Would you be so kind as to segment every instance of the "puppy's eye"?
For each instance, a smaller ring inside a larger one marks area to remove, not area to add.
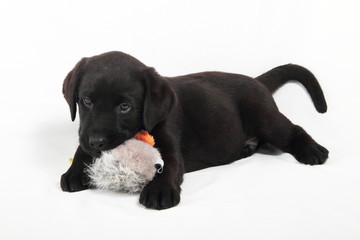
[[[92,107],[93,104],[92,103],[91,99],[88,97],[84,97],[83,100],[84,105],[88,107]]]
[[[126,103],[123,103],[119,105],[117,109],[118,112],[123,113],[127,113],[131,110],[131,106],[130,105]]]

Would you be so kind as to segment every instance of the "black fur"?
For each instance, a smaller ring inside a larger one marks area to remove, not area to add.
[[[89,188],[88,179],[83,170],[101,151],[111,149],[132,137],[140,130],[145,129],[155,137],[156,144],[165,162],[163,173],[159,175],[145,187],[140,196],[140,203],[149,208],[164,209],[177,205],[180,201],[180,191],[184,173],[218,165],[228,164],[238,159],[252,155],[257,148],[259,142],[265,142],[293,155],[299,162],[312,165],[324,163],[328,157],[328,151],[316,142],[300,127],[292,124],[285,116],[280,113],[272,97],[271,93],[290,80],[296,80],[303,84],[310,94],[318,111],[326,112],[326,103],[321,89],[314,75],[305,68],[295,65],[286,65],[278,67],[254,79],[243,75],[218,72],[206,72],[171,78],[163,77],[131,56],[120,52],[111,52],[89,58],[82,59],[68,75],[64,81],[63,92],[70,107],[72,121],[76,117],[76,103],[79,107],[80,123],[80,145],[75,155],[73,164],[61,179],[61,186],[64,191],[73,192]]]

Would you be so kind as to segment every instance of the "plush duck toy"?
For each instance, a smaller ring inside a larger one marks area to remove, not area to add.
[[[153,147],[155,143],[154,138],[147,131],[141,131],[132,138],[117,147],[111,150],[103,152],[101,157],[95,159],[91,165],[89,165],[86,171],[90,179],[90,184],[95,188],[120,192],[133,193],[139,193],[147,183],[153,179],[156,174],[161,174],[162,172],[164,163],[158,150]]]

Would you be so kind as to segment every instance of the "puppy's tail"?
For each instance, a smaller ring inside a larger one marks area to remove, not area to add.
[[[275,92],[279,88],[287,82],[291,80],[297,81],[303,85],[306,89],[310,95],[317,111],[320,113],[325,113],[327,110],[327,104],[322,90],[316,78],[310,71],[305,68],[298,65],[290,64],[277,67],[261,75],[256,78],[258,80],[268,88],[271,93]]]

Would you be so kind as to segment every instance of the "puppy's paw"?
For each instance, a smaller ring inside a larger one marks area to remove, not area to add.
[[[299,162],[310,165],[317,165],[325,163],[328,157],[329,153],[329,152],[326,148],[314,142],[314,143],[308,145],[303,147],[295,156],[295,157]]]
[[[245,158],[250,156],[254,154],[257,150],[259,146],[259,140],[256,138],[252,138],[247,140],[246,140],[244,149],[243,150],[242,154],[242,158]]]
[[[150,182],[149,184],[145,186],[140,196],[139,202],[147,208],[156,209],[160,210],[170,208],[175,206],[179,204],[180,200],[180,190],[177,190],[175,187],[171,186],[159,186],[158,184],[154,184],[154,182]]]
[[[81,174],[72,174],[72,173],[68,171],[61,176],[61,179],[60,184],[63,191],[71,192],[75,192],[85,190],[89,188],[89,179],[87,175],[83,173]]]

